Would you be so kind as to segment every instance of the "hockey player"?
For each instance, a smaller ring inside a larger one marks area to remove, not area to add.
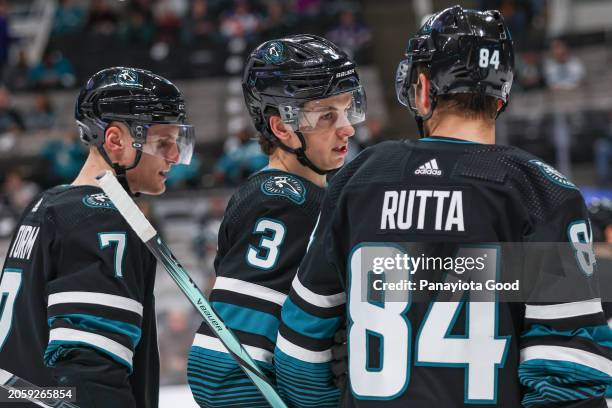
[[[280,311],[314,228],[326,182],[326,173],[343,165],[349,139],[354,133],[353,126],[365,119],[365,98],[354,64],[343,51],[325,39],[310,35],[296,35],[263,43],[252,52],[247,62],[243,78],[243,90],[247,107],[256,128],[260,133],[260,145],[269,158],[269,166],[253,176],[235,192],[229,203],[219,232],[217,257],[215,261],[216,281],[211,296],[212,305],[268,376],[273,379],[272,358],[280,317]],[[202,407],[226,406],[265,407],[269,405],[206,325],[202,325],[197,332],[188,360],[188,380],[195,399]]]
[[[56,186],[42,193],[26,208],[10,245],[1,278],[2,301],[0,327],[0,367],[40,386],[76,387],[76,402],[79,407],[158,407],[159,366],[153,292],[156,267],[155,259],[128,225],[96,183],[95,177],[105,170],[113,170],[125,188],[132,193],[161,194],[165,189],[166,174],[174,164],[190,162],[194,140],[193,128],[186,124],[185,105],[181,92],[169,81],[148,71],[130,68],[116,67],[102,70],[91,77],[78,96],[75,113],[81,140],[89,146],[89,156],[73,184]],[[22,402],[13,406],[30,405]]]
[[[513,79],[513,43],[499,11],[474,11],[455,6],[432,16],[409,42],[405,60],[399,64],[396,88],[399,101],[414,113],[423,137],[416,142],[404,141],[385,142],[366,150],[334,176],[321,207],[320,221],[284,305],[274,358],[278,390],[295,407],[334,407],[340,403],[329,398],[334,389],[330,366],[334,334],[345,320],[347,324],[348,373],[343,407],[432,407],[487,406],[606,407],[602,395],[612,376],[611,337],[603,315],[598,292],[589,221],[583,199],[576,186],[543,161],[514,147],[495,146],[495,119],[507,103]],[[463,272],[451,266],[467,257],[456,255],[448,267],[413,268],[393,265],[406,254],[416,257],[443,254],[479,254],[483,272],[490,274],[493,283],[506,282],[511,267],[525,263],[519,283],[529,288],[518,294],[528,299],[512,303],[500,300],[501,292],[422,290],[379,288],[387,280],[401,276],[421,285],[423,279],[458,283]],[[533,254],[530,249],[548,241],[548,251]],[[510,256],[505,250],[526,252],[527,258]]]

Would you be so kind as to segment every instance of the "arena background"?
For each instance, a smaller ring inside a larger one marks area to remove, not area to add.
[[[216,248],[216,235],[229,195],[250,173],[265,165],[243,105],[240,81],[245,56],[259,42],[302,31],[322,35],[335,42],[357,59],[368,99],[368,120],[351,140],[349,157],[382,140],[418,137],[411,114],[395,101],[394,71],[410,36],[428,14],[459,2],[464,7],[501,10],[511,30],[517,51],[516,74],[510,105],[497,124],[498,143],[515,145],[544,158],[579,185],[588,203],[597,207],[611,198],[612,120],[612,3],[608,0],[476,0],[468,1],[422,0],[131,0],[0,0],[0,76],[4,85],[0,89],[0,259],[4,259],[9,239],[20,211],[38,191],[56,184],[71,183],[86,155],[79,142],[73,118],[74,102],[79,88],[86,78],[103,67],[123,65],[150,69],[175,81],[185,94],[191,122],[196,126],[197,139],[196,156],[192,165],[175,167],[169,176],[167,193],[160,197],[141,199],[140,204],[201,288],[209,288],[214,279],[212,264]],[[185,384],[186,355],[200,318],[161,269],[156,286],[162,374],[161,407],[194,405]]]

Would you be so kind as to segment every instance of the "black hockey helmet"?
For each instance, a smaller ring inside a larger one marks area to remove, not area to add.
[[[435,107],[436,96],[461,93],[477,93],[494,97],[502,101],[505,107],[507,103],[513,80],[514,60],[514,52],[511,36],[500,12],[495,10],[481,11],[464,9],[457,5],[431,16],[409,41],[404,60],[399,63],[396,76],[396,92],[399,102],[413,112],[421,129],[422,122],[430,118]],[[424,65],[428,71],[431,83],[432,108],[427,115],[421,116],[417,110],[415,100],[415,83],[418,76],[416,66],[420,64]]]
[[[112,164],[103,148],[106,129],[112,121],[124,122],[130,130],[133,141],[132,146],[137,149],[137,158],[131,166],[118,169],[124,171],[136,167],[142,152],[164,157],[169,153],[163,142],[170,135],[178,148],[178,159],[174,159],[177,163],[188,164],[191,159],[195,139],[193,126],[186,124],[185,102],[178,88],[168,80],[149,71],[135,68],[113,67],[102,70],[93,75],[82,89],[78,97],[75,108],[75,116],[81,140],[86,144],[96,146],[107,162],[116,169],[117,164]],[[159,124],[172,124],[171,130],[152,127]]]
[[[333,126],[340,127],[359,123],[365,121],[366,98],[354,63],[345,52],[326,39],[313,35],[301,34],[264,42],[251,53],[245,67],[242,83],[246,105],[256,129],[266,138],[281,148],[297,155],[299,162],[322,175],[327,171],[317,168],[305,155],[306,143],[302,133],[317,130],[320,115],[311,107],[305,108],[306,103],[346,93],[351,93],[352,102],[347,111],[334,122]],[[297,149],[290,148],[282,143],[273,133],[269,127],[266,109],[271,109],[279,114],[284,123],[291,126],[301,141],[302,146]]]

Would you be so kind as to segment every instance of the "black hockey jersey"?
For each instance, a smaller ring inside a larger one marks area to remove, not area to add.
[[[1,277],[2,304],[0,326],[0,367],[39,386],[76,386],[77,405],[81,407],[158,407],[159,365],[153,291],[156,267],[155,259],[131,229],[103,192],[97,187],[64,185],[47,190],[34,200],[24,212],[8,250]]]
[[[228,327],[234,331],[240,341],[266,374],[273,380],[272,359],[280,318],[281,307],[291,286],[298,266],[306,251],[310,236],[316,222],[323,194],[323,189],[296,175],[273,169],[266,169],[252,176],[231,198],[219,231],[217,256],[215,261],[216,279],[210,298],[212,305]],[[267,403],[204,322],[196,334],[189,356],[188,365],[188,381],[195,399],[202,407],[221,406],[269,407]]]
[[[470,405],[512,407],[585,403],[578,406],[605,406],[602,396],[612,377],[611,333],[602,314],[589,220],[583,200],[576,186],[547,164],[516,148],[472,143],[450,138],[431,137],[415,142],[386,142],[364,151],[335,176],[326,195],[313,241],[283,306],[274,362],[280,394],[296,407],[338,407],[339,394],[329,376],[334,332],[343,324],[347,324],[348,376],[344,407],[461,407]],[[515,283],[521,288],[514,300],[510,285],[505,299],[495,285]],[[488,280],[477,280],[465,269],[486,271]]]

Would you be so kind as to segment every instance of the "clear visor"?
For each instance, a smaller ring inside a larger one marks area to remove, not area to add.
[[[135,142],[133,146],[145,153],[163,158],[168,161],[177,164],[190,164],[194,148],[195,140],[195,134],[193,126],[189,125],[175,124],[157,124],[147,126],[146,131],[145,145]]]
[[[365,93],[361,87],[354,90],[336,95],[323,99],[313,101],[309,101],[298,107],[290,105],[280,105],[279,110],[282,119],[284,123],[291,125],[294,131],[309,132],[318,132],[355,125],[364,121],[366,113],[366,100]]]
[[[416,84],[411,76],[411,62],[406,58],[405,60],[400,61],[396,73],[395,87],[398,100],[401,104],[408,107],[413,110],[416,110]]]

